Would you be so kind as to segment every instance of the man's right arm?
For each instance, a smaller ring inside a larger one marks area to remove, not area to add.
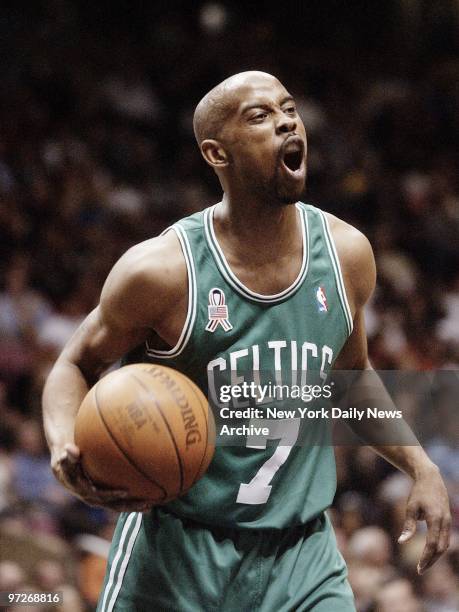
[[[74,443],[74,423],[80,405],[89,389],[98,379],[101,373],[131,349],[145,341],[169,307],[172,294],[176,291],[177,285],[187,280],[179,266],[176,276],[170,270],[171,251],[177,252],[176,237],[167,235],[135,246],[119,260],[109,275],[103,288],[99,305],[87,317],[65,347],[48,376],[43,393],[43,415],[45,432],[51,454],[51,463],[54,474],[64,486],[89,504],[110,506],[116,509],[143,509],[142,503],[124,499],[125,495],[123,491],[106,491],[95,487],[86,477],[81,469],[79,450]]]

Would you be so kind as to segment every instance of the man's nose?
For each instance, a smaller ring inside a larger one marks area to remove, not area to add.
[[[297,122],[295,118],[290,117],[283,114],[279,119],[276,128],[276,133],[285,133],[294,132],[297,126]]]

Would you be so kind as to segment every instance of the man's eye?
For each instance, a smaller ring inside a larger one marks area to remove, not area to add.
[[[285,108],[285,112],[289,114],[296,114],[296,107],[292,106]]]
[[[268,113],[266,112],[260,112],[256,114],[250,119],[253,121],[261,121],[265,119],[268,115]]]

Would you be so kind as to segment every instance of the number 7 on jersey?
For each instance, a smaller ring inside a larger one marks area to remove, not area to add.
[[[256,449],[266,449],[268,438],[273,440],[280,439],[279,444],[271,457],[265,461],[249,483],[241,483],[236,500],[237,503],[254,505],[266,503],[270,495],[272,487],[271,482],[276,473],[286,461],[294,445],[298,438],[300,426],[300,419],[280,419],[276,420],[260,419],[252,419],[249,424],[255,427],[265,427],[269,429],[269,435],[265,437],[255,436],[247,436],[246,447]]]

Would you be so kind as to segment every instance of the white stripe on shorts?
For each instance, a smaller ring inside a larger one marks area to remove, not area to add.
[[[110,612],[112,611],[122,584],[124,576],[132,551],[137,535],[140,529],[142,518],[142,513],[134,513],[129,515],[123,528],[117,552],[114,558],[110,572],[109,580],[104,592],[104,596],[101,608],[101,612]],[[134,520],[135,524],[127,545],[126,551],[122,560],[120,559],[123,553],[124,543]],[[107,598],[113,586],[120,561],[121,560],[121,565],[116,580],[115,588],[108,604],[107,603]]]

